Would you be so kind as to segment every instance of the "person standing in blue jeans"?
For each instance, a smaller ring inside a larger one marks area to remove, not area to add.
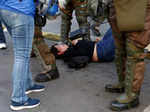
[[[33,108],[39,105],[40,103],[41,102],[37,99],[31,99],[26,95],[32,92],[37,92],[42,91],[46,88],[44,86],[40,85],[34,84],[32,80],[32,74],[30,70],[30,55],[32,48],[32,42],[34,34],[34,20],[35,8],[34,1],[32,0],[0,0],[0,20],[7,28],[12,38],[13,44],[14,58],[14,62],[12,75],[13,79],[13,92],[12,92],[10,108],[13,110],[19,110],[27,108]]]
[[[1,21],[0,22],[0,49],[6,49],[6,41],[3,29]]]

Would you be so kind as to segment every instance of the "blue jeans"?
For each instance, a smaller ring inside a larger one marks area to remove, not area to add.
[[[106,62],[113,61],[113,60],[115,57],[115,46],[114,39],[112,35],[112,32],[111,27],[106,33],[103,38],[102,40],[97,43],[97,51],[98,57],[101,62]]]
[[[1,20],[0,22],[0,43],[6,43],[5,36],[3,30]]]
[[[7,28],[12,38],[13,44],[14,58],[14,62],[12,75],[13,79],[13,90],[11,100],[16,102],[23,103],[28,100],[28,96],[25,93],[26,90],[34,85],[33,81],[32,80],[32,74],[31,74],[29,65],[30,61],[30,55],[32,48],[32,44],[34,33],[34,18],[31,16],[26,15],[18,13],[16,13],[5,10],[0,9],[0,21],[2,21]]]

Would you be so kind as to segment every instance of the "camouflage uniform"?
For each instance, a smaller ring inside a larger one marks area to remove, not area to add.
[[[87,36],[86,36],[82,38],[90,40],[90,34],[89,25],[87,19],[88,12],[87,7],[87,0],[69,0],[69,1],[66,6],[65,9],[61,9],[61,16],[62,20],[61,25],[61,38],[63,42],[67,40],[68,36],[68,34],[70,31],[71,26],[71,22],[73,10],[75,10],[75,12],[76,18],[80,28],[84,29],[84,31],[85,29],[87,33],[88,32]]]
[[[148,0],[148,4],[147,6],[145,22],[143,31],[133,32],[120,32],[118,27],[117,25],[116,14],[115,10],[114,5],[111,6],[110,11],[109,21],[111,25],[112,28],[115,41],[116,49],[116,58],[115,60],[118,77],[119,83],[120,86],[125,88],[125,94],[122,95],[118,98],[117,99],[118,101],[123,103],[127,103],[131,101],[139,96],[140,90],[144,77],[144,73],[145,65],[144,60],[145,56],[144,49],[150,42],[150,0]]]
[[[42,31],[41,27],[37,27],[36,25],[35,30],[33,45],[33,48],[32,53],[35,54],[39,61],[42,66],[43,66],[44,70],[44,71],[36,76],[35,79],[38,82],[45,82],[51,80],[52,80],[52,78],[52,76],[54,80],[56,77],[57,79],[59,75],[56,65],[55,55],[54,57],[53,53],[51,53],[49,48],[47,44],[46,44],[43,36],[42,35]],[[45,77],[42,76],[45,75]],[[47,77],[46,75],[47,73]]]
[[[33,51],[37,57],[40,61],[41,65],[43,66],[45,70],[49,70],[53,68],[53,70],[56,66],[55,58],[53,54],[49,52],[51,51],[50,50],[48,46],[45,42],[43,35],[42,37],[42,32],[40,31],[42,31],[40,27],[35,27],[35,32],[33,44]]]

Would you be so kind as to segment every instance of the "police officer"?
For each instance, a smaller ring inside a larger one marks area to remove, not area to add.
[[[140,91],[144,76],[144,71],[145,67],[144,58],[145,56],[144,51],[144,47],[146,47],[150,41],[150,37],[149,39],[150,33],[150,0],[141,0],[143,1],[130,0],[130,2],[125,2],[128,0],[123,0],[117,1],[114,0],[110,8],[110,14],[109,19],[113,32],[115,41],[116,49],[116,69],[118,77],[118,84],[110,84],[106,85],[105,89],[109,92],[122,93],[116,100],[112,101],[111,105],[111,109],[116,111],[123,110],[131,108],[138,106],[139,102],[139,99]],[[126,12],[123,12],[120,6],[123,5]],[[137,7],[135,9],[130,7],[133,5],[135,5],[135,2]],[[126,17],[129,17],[128,18],[124,18],[122,14],[126,14]],[[127,19],[123,22],[120,22],[124,19]],[[129,3],[127,4],[122,4],[124,3]],[[134,20],[131,22],[132,18]]]
[[[80,28],[83,30],[83,33],[87,33],[88,34],[84,37],[82,38],[90,40],[90,36],[89,25],[87,20],[88,12],[87,5],[88,1],[86,0],[59,0],[58,3],[59,1],[59,5],[61,12],[61,19],[62,17],[61,26],[61,38],[63,42],[66,42],[68,37],[68,33],[70,32],[71,24],[72,14],[75,9],[75,12],[76,18]]]

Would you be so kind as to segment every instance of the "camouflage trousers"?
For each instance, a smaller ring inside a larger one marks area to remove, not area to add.
[[[139,95],[140,90],[144,77],[144,72],[145,66],[144,59],[146,55],[144,52],[144,48],[150,43],[150,4],[148,4],[146,17],[144,29],[143,31],[133,32],[120,32],[117,26],[115,10],[113,4],[110,10],[110,12],[109,21],[112,28],[115,41],[116,49],[115,57],[116,69],[118,75],[118,79],[120,84],[125,87],[125,92],[128,96],[132,97],[134,95]]]
[[[75,9],[75,13],[77,21],[79,25],[79,28],[83,29],[88,34],[84,37],[82,38],[90,40],[90,32],[89,25],[87,19],[88,14],[87,5],[87,0],[70,0],[70,1],[67,5],[65,9],[61,9],[61,19],[62,17],[61,24],[61,37],[62,41],[66,41],[68,38],[69,33],[71,28],[71,24],[72,14]]]
[[[40,63],[44,69],[44,71],[48,71],[52,69],[55,69],[56,68],[56,64],[55,55],[54,57],[53,53],[51,53],[49,48],[47,44],[46,44],[43,36],[42,35],[42,29],[39,27],[35,27],[35,31],[33,44],[33,48],[32,53],[34,53],[38,59]]]

